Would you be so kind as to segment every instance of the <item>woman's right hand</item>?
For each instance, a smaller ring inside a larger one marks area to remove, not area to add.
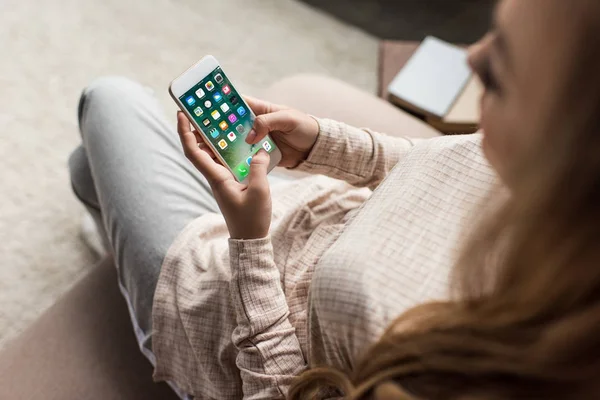
[[[256,116],[253,128],[247,136],[246,143],[255,144],[269,134],[283,154],[279,166],[290,168],[296,167],[307,158],[317,139],[319,132],[319,123],[312,117],[299,111],[250,97],[244,97],[246,101]]]

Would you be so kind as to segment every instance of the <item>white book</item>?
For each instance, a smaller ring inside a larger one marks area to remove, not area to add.
[[[391,83],[388,88],[391,100],[396,102],[400,105],[425,116],[438,118],[442,118],[447,115],[471,78],[472,74],[467,61],[468,54],[466,50],[433,37],[427,37],[412,57]]]

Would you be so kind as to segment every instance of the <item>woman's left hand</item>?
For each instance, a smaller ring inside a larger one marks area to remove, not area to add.
[[[266,237],[269,232],[272,208],[269,184],[267,177],[269,162],[269,154],[263,150],[259,151],[252,159],[247,186],[237,182],[231,172],[221,164],[199,134],[191,129],[190,122],[182,112],[178,112],[178,131],[183,147],[186,156],[202,174],[206,178],[212,189],[218,205],[225,219],[230,235],[232,239],[257,239]]]

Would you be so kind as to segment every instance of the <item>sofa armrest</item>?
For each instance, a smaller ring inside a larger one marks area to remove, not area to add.
[[[111,260],[107,259],[100,263],[30,327],[0,353],[0,399],[54,400],[85,399],[142,399],[147,400],[154,399],[169,400],[178,398],[166,384],[156,384],[152,382],[152,367],[138,349],[124,301],[118,289],[115,268]]]

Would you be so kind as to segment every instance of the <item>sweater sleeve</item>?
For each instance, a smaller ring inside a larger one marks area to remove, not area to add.
[[[289,386],[293,378],[302,372],[307,366],[294,328],[288,320],[289,310],[282,287],[279,271],[274,262],[271,240],[267,237],[263,239],[249,240],[229,240],[230,262],[232,271],[231,294],[236,313],[237,326],[233,331],[232,340],[239,352],[236,359],[237,366],[241,372],[244,400],[269,400],[285,398]]]
[[[368,187],[372,189],[378,186],[397,163],[410,149],[418,141],[427,139],[411,139],[400,137],[393,137],[368,130],[356,128],[343,123],[327,119],[317,119],[320,127],[320,131],[316,142],[307,159],[295,169],[316,174],[322,174],[337,179],[343,180],[357,187]]]

